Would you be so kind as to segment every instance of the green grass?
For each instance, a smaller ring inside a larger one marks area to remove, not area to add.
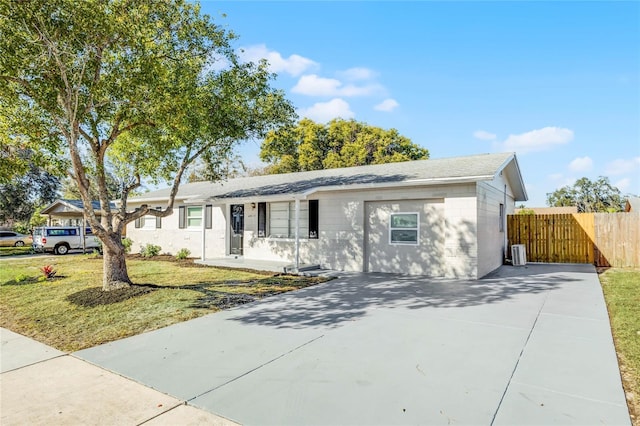
[[[620,365],[621,372],[629,406],[634,424],[640,425],[640,269],[610,269],[600,275],[600,279],[608,308],[612,330]]]
[[[77,256],[50,256],[5,260],[0,263],[0,326],[30,337],[64,351],[73,351],[122,338],[215,312],[221,309],[270,295],[294,290],[318,283],[322,279],[291,276],[276,276],[272,274],[207,267],[197,267],[191,261],[177,262],[173,261],[129,259],[127,263],[130,277],[136,285],[129,289],[107,293],[100,291],[102,275],[102,260],[91,255]],[[55,267],[57,274],[53,280],[43,280],[40,268],[49,264]]]
[[[0,256],[9,256],[22,255],[31,254],[32,247],[30,246],[25,246],[21,247],[0,247]]]

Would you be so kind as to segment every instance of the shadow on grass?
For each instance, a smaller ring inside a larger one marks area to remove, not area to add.
[[[79,306],[88,307],[94,307],[122,302],[129,299],[147,294],[157,290],[189,290],[201,293],[188,307],[194,309],[226,309],[252,302],[263,298],[314,285],[323,280],[298,277],[280,277],[276,276],[257,280],[245,281],[238,280],[232,281],[186,284],[177,286],[148,284],[134,284],[130,287],[109,291],[104,291],[99,286],[82,290],[67,296],[66,300]],[[231,288],[230,292],[219,288]]]

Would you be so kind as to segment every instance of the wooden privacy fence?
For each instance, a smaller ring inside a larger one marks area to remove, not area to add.
[[[512,244],[524,244],[526,249],[527,260],[531,262],[570,263],[589,263],[598,266],[631,267],[640,267],[640,213],[592,213],[533,215],[508,215],[508,252],[510,257]]]

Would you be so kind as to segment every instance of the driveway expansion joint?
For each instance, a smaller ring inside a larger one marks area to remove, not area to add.
[[[254,368],[243,373],[238,376],[231,379],[226,382],[219,385],[213,388],[201,393],[185,401],[187,403],[203,396],[211,393],[248,375],[298,350],[326,336],[323,334],[304,343],[276,357],[269,360]]]
[[[164,415],[169,412],[179,407],[184,405],[188,405],[186,401],[182,401],[177,404],[176,404],[161,412],[137,424],[136,426],[140,426],[146,424],[151,421],[159,417]]]
[[[513,381],[513,378],[520,362],[523,354],[532,335],[538,321],[541,315],[548,298],[548,294],[547,292],[538,312],[525,341],[519,354],[506,386],[494,413],[491,421],[489,425],[493,426],[499,411],[510,386]]]

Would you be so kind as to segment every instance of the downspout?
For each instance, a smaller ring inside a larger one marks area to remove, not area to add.
[[[503,194],[503,218],[500,219],[503,221],[503,264],[507,257],[508,235],[507,224],[507,186],[505,183]]]
[[[300,249],[299,232],[300,210],[300,198],[296,197],[295,200],[295,269],[298,273],[300,262]]]

